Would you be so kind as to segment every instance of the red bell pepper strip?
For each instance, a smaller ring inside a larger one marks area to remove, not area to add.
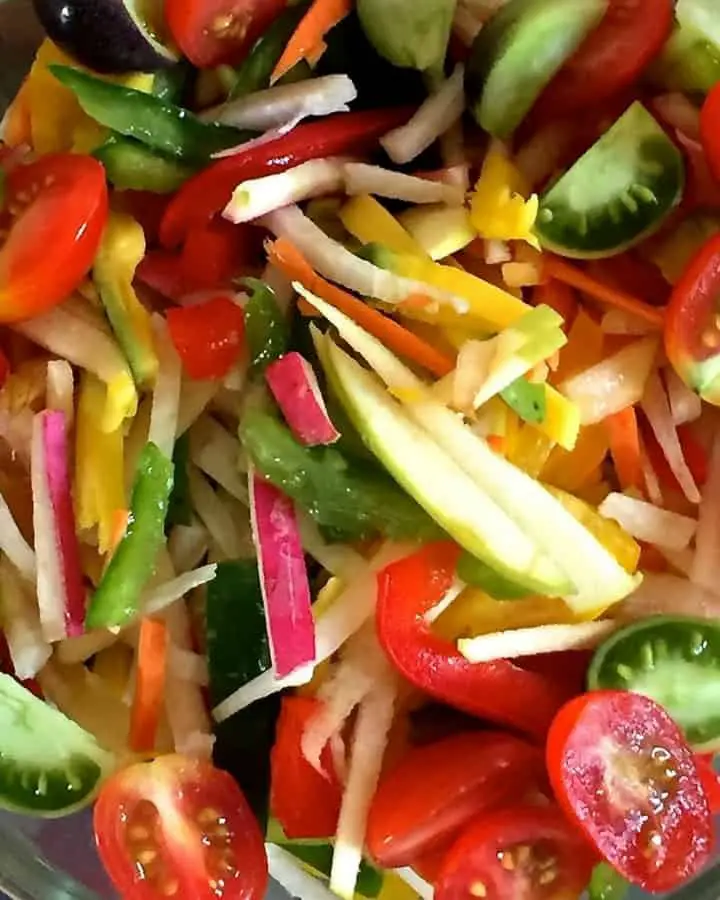
[[[231,287],[232,278],[244,273],[252,259],[253,242],[259,255],[262,247],[261,240],[253,241],[254,236],[260,237],[260,231],[248,225],[236,225],[219,217],[204,225],[192,228],[188,233],[181,254],[181,273],[187,292]]]
[[[442,598],[452,584],[460,549],[447,541],[427,545],[417,552],[390,565],[378,573],[377,627],[380,641],[388,656],[405,678],[430,695],[475,716],[515,727],[537,738],[544,738],[553,716],[573,691],[538,673],[522,668],[507,660],[476,664],[468,662],[451,642],[434,634],[425,616]]]
[[[181,243],[191,227],[206,224],[227,205],[234,189],[240,182],[285,170],[311,159],[350,153],[357,154],[371,149],[383,134],[407,121],[413,112],[408,106],[387,109],[346,113],[299,125],[287,134],[217,162],[189,180],[178,192],[168,206],[160,226],[160,240],[165,247],[172,248]]]
[[[301,748],[302,735],[309,720],[318,710],[319,701],[312,697],[284,696],[277,725],[275,742],[271,754],[271,783],[270,804],[271,812],[280,823],[286,836],[291,839],[322,838],[333,836],[336,831],[342,793],[342,787],[334,769],[329,744],[324,748],[320,759],[324,774],[319,773],[303,756]]]
[[[182,272],[180,255],[172,252],[161,250],[154,250],[146,253],[136,269],[135,276],[138,280],[171,301],[180,302],[184,296],[189,293]]]
[[[166,314],[169,333],[184,367],[190,377],[194,379],[216,379],[224,377],[238,359],[244,345],[244,313],[229,297],[217,297],[195,305],[168,309]]]

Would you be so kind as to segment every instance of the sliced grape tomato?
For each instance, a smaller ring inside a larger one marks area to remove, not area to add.
[[[586,258],[614,255],[628,248],[658,228],[668,213],[681,201],[685,178],[683,158],[679,150],[644,106],[636,101],[609,129],[542,197],[536,225],[536,232],[543,246],[564,256]]]
[[[600,853],[625,879],[651,892],[668,891],[684,883],[708,861],[712,847],[712,819],[693,753],[670,715],[651,699],[629,691],[592,691],[570,701],[558,713],[548,734],[547,765],[553,789],[560,803],[583,830]]]
[[[561,897],[579,897],[588,884],[596,857],[580,833],[555,806],[513,806],[483,813],[468,827],[449,851],[435,885],[435,897],[439,900],[519,900],[554,900]]]
[[[588,674],[588,684],[591,689],[619,689],[630,690],[650,697],[667,710],[683,730],[688,741],[695,749],[707,752],[720,746],[720,624],[711,620],[674,616],[657,616],[634,623],[612,634],[595,652]]]

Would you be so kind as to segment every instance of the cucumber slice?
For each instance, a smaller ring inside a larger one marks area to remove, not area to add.
[[[633,624],[615,633],[596,651],[588,673],[589,689],[623,689],[646,695],[664,707],[683,730],[694,750],[709,752],[720,748],[720,625],[710,620],[667,616],[657,616]]]
[[[687,28],[704,37],[720,53],[720,18],[718,14],[717,0],[677,0],[675,12],[676,18],[681,28]]]
[[[465,552],[460,557],[457,567],[457,577],[466,584],[480,588],[491,597],[497,600],[511,600],[520,599],[530,596],[530,592],[526,588],[511,581],[499,574],[477,558]]]
[[[683,158],[679,150],[641,103],[635,102],[615,123],[559,180],[542,198],[535,228],[536,233],[545,248],[568,257],[589,258],[615,255],[637,243],[656,230],[682,197],[685,177]]]
[[[466,71],[466,93],[471,113],[479,125],[495,137],[502,139],[509,137],[524,118],[543,89],[589,33],[600,21],[607,8],[606,0],[510,0],[477,35],[472,47]]]
[[[0,808],[47,818],[65,815],[89,803],[101,782],[114,768],[114,756],[99,746],[94,737],[60,712],[39,699],[9,676],[0,673]]]

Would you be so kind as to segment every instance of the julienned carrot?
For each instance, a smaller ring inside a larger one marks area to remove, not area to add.
[[[120,542],[125,533],[128,523],[129,511],[125,509],[118,509],[113,513],[112,522],[112,527],[110,539],[109,554],[112,555]]]
[[[271,76],[271,83],[274,83],[291,69],[299,62],[306,59],[314,65],[325,50],[324,35],[351,11],[351,0],[313,0],[312,4],[301,20],[286,46]]]
[[[401,325],[340,288],[326,281],[315,272],[300,252],[288,239],[280,237],[266,247],[270,261],[290,279],[301,282],[306,288],[343,312],[401,356],[411,360],[440,378],[454,369],[454,360],[406,329]]]
[[[640,444],[637,418],[634,407],[628,407],[606,418],[605,423],[607,428],[610,445],[610,450],[620,484],[624,491],[633,488],[643,490],[644,481],[642,469]]]
[[[652,306],[625,292],[611,287],[594,279],[578,268],[556,257],[548,255],[544,257],[543,265],[545,275],[558,280],[587,294],[601,302],[638,316],[658,328],[663,328],[664,316],[663,310]]]
[[[543,304],[552,308],[563,317],[565,331],[571,327],[578,309],[578,302],[575,294],[571,286],[557,279],[551,278],[545,282],[538,285],[533,289],[533,302],[537,305]]]
[[[163,706],[168,645],[168,634],[165,622],[160,619],[144,617],[141,624],[137,653],[137,667],[135,692],[132,706],[129,745],[131,750],[138,753],[151,752],[154,748],[157,730]]]

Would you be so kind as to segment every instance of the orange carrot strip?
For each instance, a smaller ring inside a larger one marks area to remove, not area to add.
[[[127,527],[129,516],[129,511],[125,509],[118,509],[113,512],[109,552],[109,556],[112,556],[125,533]]]
[[[578,302],[572,287],[565,283],[556,279],[550,279],[545,282],[536,286],[533,290],[533,302],[537,305],[543,304],[553,309],[563,317],[565,331],[571,327],[578,309]]]
[[[271,84],[275,82],[302,60],[307,59],[312,62],[316,62],[325,50],[324,37],[326,33],[348,15],[351,9],[351,0],[315,0],[301,20],[286,46],[271,76]]]
[[[664,318],[663,310],[652,306],[627,293],[595,280],[580,269],[556,257],[546,256],[544,260],[544,271],[546,275],[588,294],[598,301],[641,317],[646,321],[659,328],[663,328]]]
[[[642,491],[644,482],[642,470],[638,425],[636,413],[634,407],[629,407],[604,419],[610,442],[610,450],[620,484],[623,490],[634,488]]]
[[[141,623],[137,654],[137,667],[135,692],[132,705],[129,744],[131,750],[138,753],[150,752],[154,749],[155,739],[164,700],[165,677],[168,647],[168,634],[164,620],[145,617]]]
[[[266,247],[270,261],[290,279],[301,282],[306,288],[340,310],[398,354],[410,359],[440,378],[454,369],[454,360],[389,318],[342,289],[326,281],[315,272],[300,252],[288,239],[281,237]]]

